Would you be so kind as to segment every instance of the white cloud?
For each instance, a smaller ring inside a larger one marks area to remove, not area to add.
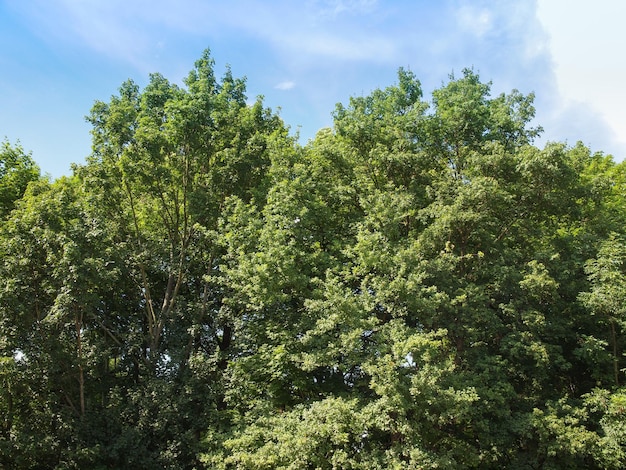
[[[491,12],[485,8],[479,8],[475,6],[465,5],[457,10],[456,15],[457,21],[462,30],[469,32],[479,38],[484,36],[493,28],[493,20]]]
[[[357,35],[350,37],[324,32],[319,34],[305,35],[296,34],[282,39],[276,38],[279,46],[288,49],[293,53],[324,57],[330,59],[346,61],[369,61],[379,63],[385,63],[395,62],[398,55],[398,46],[391,37],[384,37],[373,34],[371,36]]]
[[[587,1],[575,0],[538,0],[538,17],[550,36],[549,48],[554,68],[558,90],[567,107],[577,102],[590,107],[599,118],[607,122],[614,134],[614,138],[619,141],[620,153],[626,148],[626,90],[623,85],[626,74],[626,64],[615,52],[626,49],[626,33],[621,22],[626,15],[626,3],[617,1],[598,0],[591,5]],[[595,145],[604,144],[598,141]],[[626,156],[622,153],[619,158]]]
[[[294,88],[296,84],[292,81],[284,81],[279,83],[273,88],[280,90],[290,90]]]

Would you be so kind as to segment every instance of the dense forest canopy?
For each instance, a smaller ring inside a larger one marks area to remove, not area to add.
[[[156,73],[143,90],[128,80],[108,102],[96,102],[88,116],[93,136],[92,154],[68,176],[49,182],[20,145],[2,144],[0,165],[0,467],[15,469],[120,468],[214,469],[623,468],[626,464],[626,166],[581,144],[535,146],[533,96],[514,91],[496,97],[473,69],[451,77],[425,101],[418,78],[400,68],[396,84],[336,106],[333,125],[302,146],[277,114],[246,97],[245,81],[234,77],[229,69],[218,79],[208,50],[179,87]]]

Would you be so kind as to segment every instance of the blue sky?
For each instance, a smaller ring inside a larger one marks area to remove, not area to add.
[[[573,144],[578,140],[621,161],[626,155],[626,62],[621,55],[626,46],[626,31],[619,22],[626,18],[626,3],[621,0],[461,0],[177,0],[0,0],[0,139],[6,138],[12,143],[21,142],[45,172],[54,177],[70,173],[71,162],[82,163],[90,151],[90,127],[84,120],[95,100],[108,100],[128,77],[145,86],[150,72],[159,72],[172,81],[180,84],[204,49],[210,47],[219,76],[228,63],[236,77],[247,76],[248,96],[265,95],[265,104],[277,110],[293,130],[299,129],[303,143],[321,128],[332,125],[331,113],[336,103],[395,83],[397,67],[409,68],[421,80],[426,98],[453,73],[472,66],[484,81],[493,81],[492,94],[517,90],[536,93],[537,123],[546,129],[539,145],[551,139]]]

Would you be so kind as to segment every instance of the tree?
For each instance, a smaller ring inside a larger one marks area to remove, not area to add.
[[[192,466],[200,434],[208,423],[217,422],[224,403],[222,377],[233,336],[234,314],[223,302],[225,292],[220,267],[223,251],[219,240],[218,223],[229,197],[236,197],[245,202],[263,203],[273,147],[294,145],[281,119],[264,106],[260,97],[250,105],[245,95],[245,80],[233,78],[229,68],[220,81],[215,78],[213,61],[207,50],[185,80],[186,89],[172,84],[159,74],[151,75],[150,82],[142,92],[133,82],[125,82],[109,103],[96,102],[88,119],[93,126],[93,154],[86,165],[76,170],[98,220],[105,220],[113,227],[115,244],[122,255],[121,275],[132,288],[132,298],[137,302],[131,312],[128,331],[117,339],[124,344],[132,361],[134,384],[119,396],[120,413],[126,409],[132,418],[121,425],[131,440],[142,441],[144,432],[154,434],[145,448],[155,465],[174,465],[178,461],[187,462],[182,466]]]
[[[321,131],[308,148],[275,162],[266,206],[259,207],[234,199],[226,219],[227,264],[224,270],[228,304],[242,313],[234,335],[239,339],[230,361],[227,403],[237,412],[233,427],[223,434],[210,433],[212,442],[204,460],[220,468],[288,468],[291,462],[328,468],[352,465],[356,468],[540,465],[549,463],[555,448],[548,445],[555,429],[568,429],[571,437],[559,448],[571,457],[571,465],[589,466],[598,441],[591,420],[572,426],[575,413],[585,413],[584,394],[593,390],[587,380],[589,363],[581,364],[579,328],[587,323],[586,312],[577,301],[578,292],[587,285],[579,262],[591,251],[604,215],[602,182],[588,173],[599,157],[582,148],[551,144],[540,150],[530,144],[540,130],[527,127],[533,116],[532,99],[516,92],[490,99],[489,88],[471,70],[435,91],[431,113],[421,98],[419,83],[412,75],[400,70],[398,84],[336,107],[334,129]],[[337,418],[337,434],[327,435],[326,424],[315,417],[320,409]],[[306,447],[289,436],[305,433],[313,443],[325,436],[333,445]],[[342,411],[348,406],[356,428],[343,427]]]
[[[580,293],[580,299],[598,319],[603,324],[608,327],[608,333],[603,339],[597,338],[599,344],[606,343],[612,355],[612,368],[614,384],[617,388],[623,381],[619,379],[623,374],[622,364],[624,355],[623,332],[626,326],[626,247],[617,234],[613,233],[600,247],[597,258],[589,260],[585,265],[585,269],[591,283],[591,291]]]
[[[5,219],[14,208],[16,201],[21,198],[30,182],[39,179],[40,175],[39,169],[33,160],[31,154],[26,154],[24,150],[20,145],[12,146],[6,140],[2,142],[0,150],[0,219]]]
[[[210,232],[214,230],[226,197],[234,193],[248,200],[259,190],[269,163],[267,149],[270,135],[283,132],[280,120],[263,107],[260,99],[252,106],[246,105],[244,81],[234,79],[228,70],[221,84],[213,77],[213,62],[207,51],[187,79],[188,90],[181,89],[155,74],[142,94],[132,82],[122,85],[119,97],[113,97],[110,104],[96,103],[89,119],[94,126],[94,154],[89,164],[79,172],[97,201],[103,216],[116,223],[120,231],[120,240],[129,250],[129,273],[143,294],[145,314],[145,338],[142,361],[153,368],[161,366],[164,357],[182,362],[170,366],[181,371],[192,353],[198,351],[201,338],[193,339],[183,357],[175,357],[175,350],[168,351],[168,343],[188,340],[172,336],[174,325],[180,322],[199,332],[208,321],[212,331],[225,329],[208,309],[220,299],[211,298],[215,287],[210,283],[218,254],[211,242]],[[188,309],[197,311],[194,315],[183,314]]]
[[[425,102],[417,77],[401,68],[396,84],[336,106],[333,128],[323,129],[305,146],[300,146],[276,114],[245,97],[245,80],[234,78],[229,68],[219,81],[207,50],[180,87],[154,73],[144,90],[128,80],[108,102],[96,102],[88,118],[93,127],[93,153],[72,177],[50,182],[32,174],[26,186],[11,179],[11,208],[3,215],[0,236],[0,466],[15,468],[486,468],[623,468],[626,454],[623,375],[625,318],[624,166],[579,144],[532,145],[541,128],[531,128],[533,96],[515,91],[495,97],[472,69],[450,79]]]
[[[109,360],[114,353],[109,342],[110,328],[111,291],[123,296],[123,289],[118,285],[115,258],[105,226],[89,216],[75,179],[63,178],[52,184],[44,181],[31,185],[17,208],[3,226],[0,247],[3,260],[0,271],[5,284],[0,294],[0,320],[2,327],[1,355],[13,364],[5,364],[7,387],[4,397],[7,412],[2,459],[20,468],[30,468],[33,463],[53,468],[55,460],[66,458],[86,458],[77,455],[80,441],[86,448],[88,441],[78,430],[101,410],[107,390],[111,383]]]

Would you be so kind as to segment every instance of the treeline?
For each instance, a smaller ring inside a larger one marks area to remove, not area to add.
[[[622,468],[626,465],[626,238],[626,166],[580,144],[535,146],[533,97],[514,92],[491,97],[490,86],[469,69],[441,86],[427,103],[415,75],[400,68],[396,84],[336,106],[333,129],[321,129],[313,140],[301,146],[277,114],[245,96],[245,82],[227,71],[219,80],[207,50],[180,87],[155,73],[144,90],[127,81],[108,102],[96,102],[88,116],[93,136],[92,154],[68,176],[52,182],[42,176],[29,153],[5,141],[0,156],[0,467],[11,469],[211,469]]]

